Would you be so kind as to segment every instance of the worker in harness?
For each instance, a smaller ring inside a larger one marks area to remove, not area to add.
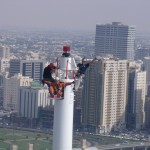
[[[94,62],[95,62],[96,58],[95,58],[91,61],[85,61],[85,58],[83,58],[81,63],[77,64],[78,70],[76,74],[76,78],[79,78],[84,75],[88,67]]]
[[[73,82],[68,83],[60,82],[59,80],[55,80],[55,82],[45,81],[45,82],[49,87],[50,98],[57,98],[55,99],[59,98],[63,98],[64,96],[64,88],[67,86],[72,84]]]
[[[77,64],[78,70],[75,76],[75,81],[74,88],[72,89],[77,90],[80,88],[82,88],[81,83],[86,71],[90,65],[94,62],[95,62],[96,58],[95,58],[91,61],[85,61],[85,58],[83,58],[81,63]]]
[[[46,67],[44,68],[43,77],[42,83],[43,83],[44,85],[45,81],[55,82],[55,80],[52,76],[52,75],[55,71],[56,68],[53,63],[51,63]]]

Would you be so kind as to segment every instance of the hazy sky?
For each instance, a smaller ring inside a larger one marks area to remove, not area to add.
[[[99,23],[101,24],[110,23],[113,21],[120,21],[126,24],[132,25],[136,25],[137,32],[150,32],[150,0],[0,0],[0,26],[5,26],[28,27],[32,27],[48,29],[58,29],[60,30],[64,29],[71,30],[90,30],[95,31],[95,26]]]

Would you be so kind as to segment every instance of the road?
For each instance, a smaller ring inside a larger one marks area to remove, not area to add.
[[[102,146],[98,149],[101,150],[105,150],[117,148],[117,149],[121,148],[119,149],[123,148],[136,147],[150,147],[150,142],[140,142],[142,143],[136,142],[131,142],[133,143],[128,143],[116,144],[104,145],[100,145]]]

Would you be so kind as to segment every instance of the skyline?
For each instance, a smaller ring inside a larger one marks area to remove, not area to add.
[[[0,0],[0,21],[1,19],[0,25],[1,27],[10,26],[18,27],[33,28],[45,29],[56,30],[82,30],[95,31],[96,24],[104,24],[114,22],[114,21],[121,22],[128,25],[135,25],[138,33],[150,33],[150,21],[148,21],[147,17],[150,12],[149,5],[150,1],[146,0],[141,1],[139,0],[128,0],[124,1],[116,0],[95,0],[94,2],[89,0],[83,1],[78,0],[74,1],[66,0],[61,1],[55,0],[41,0],[43,1],[29,0],[24,1],[16,0],[11,1],[7,0]]]

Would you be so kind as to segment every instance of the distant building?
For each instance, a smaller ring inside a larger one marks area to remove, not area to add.
[[[3,82],[3,89],[4,87],[3,94],[3,107],[7,110],[12,110],[12,109],[18,112],[19,107],[19,103],[18,102],[20,97],[19,96],[19,90],[21,86],[30,86],[30,82],[31,83],[33,79],[32,79],[29,77],[24,77],[20,74],[16,74],[18,75],[9,78],[7,77],[8,76],[4,77]]]
[[[33,118],[31,119],[36,119],[40,116],[38,115],[39,113],[39,108],[42,107],[43,107],[43,108],[51,105],[51,103],[48,97],[49,95],[48,88],[46,87],[40,86],[39,82],[33,82],[30,87],[21,87],[20,92],[19,110],[19,113],[21,117],[24,117],[29,119]]]
[[[112,22],[112,24],[104,24],[96,25],[96,29],[95,44],[95,56],[104,56],[108,54],[112,54],[115,58],[126,59],[130,60],[134,60],[134,49],[135,31],[136,31],[135,26],[131,26],[125,25],[119,22]]]
[[[145,100],[145,127],[149,129],[150,129],[150,85],[147,85],[147,92]]]
[[[4,106],[3,105],[3,79],[4,77],[1,73],[0,76],[0,107]]]
[[[28,145],[28,150],[34,150],[34,145],[30,143]]]
[[[146,72],[146,84],[149,85],[150,83],[150,57],[144,57],[143,63],[144,67],[144,69]]]
[[[42,128],[49,128],[53,129],[54,114],[54,105],[50,105],[45,107],[40,106],[39,109],[39,116],[38,116],[40,120]]]
[[[29,77],[33,78],[33,80],[37,81],[41,81],[42,79],[43,72],[45,65],[45,61],[43,60],[22,60],[12,59],[14,60],[10,60],[10,71],[9,69],[10,76],[14,76],[16,73],[20,73],[24,76],[29,76]]]
[[[137,49],[135,52],[135,60],[143,60],[145,58],[143,57],[147,57],[150,56],[150,49],[144,48],[139,48],[141,49]]]
[[[82,104],[82,84],[81,87],[78,91],[73,92],[75,93],[75,98],[74,96],[75,101],[74,106],[74,126],[73,124],[74,129],[80,129],[81,127],[82,113],[82,107],[81,109],[82,105],[81,102]]]
[[[8,46],[4,46],[0,45],[0,58],[6,59],[10,59],[10,48]]]
[[[82,122],[85,128],[85,129],[89,129],[90,131],[97,130],[97,132],[109,132],[112,130],[116,130],[120,129],[125,128],[125,113],[126,107],[127,85],[127,66],[128,62],[125,60],[118,60],[106,58],[107,59],[103,58],[102,59],[98,61],[94,64],[90,66],[90,67],[87,71],[85,76],[85,80],[83,90],[82,111],[83,116],[82,117]]]
[[[10,150],[18,150],[18,146],[16,144],[12,144]]]
[[[150,96],[148,96],[150,95],[146,96],[145,103],[145,127],[149,129],[150,129]]]
[[[1,73],[8,72],[9,71],[10,61],[9,59],[3,58],[1,59],[0,60],[0,71]]]
[[[137,72],[135,75],[135,89],[134,87],[135,91],[134,100],[134,104],[133,108],[134,106],[135,121],[136,121],[135,124],[135,128],[137,129],[141,129],[145,127],[145,110],[144,106],[145,104],[146,88],[146,72],[142,71],[144,72],[140,71],[142,72]]]
[[[0,45],[0,71],[1,73],[4,72],[8,71],[9,67],[10,55],[10,48],[8,46],[4,46]]]
[[[141,129],[145,127],[145,105],[146,87],[146,73],[145,71],[141,71],[141,67],[137,65],[136,66],[136,62],[134,66],[129,64],[128,84],[128,94],[127,111],[127,126],[128,128]]]

